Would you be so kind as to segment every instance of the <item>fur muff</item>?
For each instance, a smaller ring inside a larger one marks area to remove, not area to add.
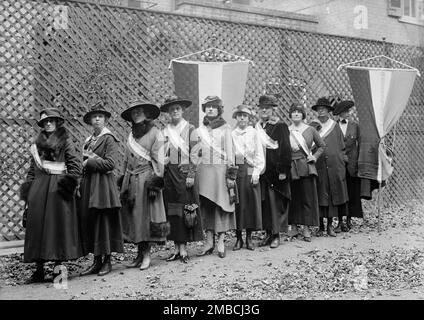
[[[73,197],[75,193],[76,188],[78,184],[78,183],[77,179],[72,176],[68,175],[66,175],[58,181],[58,191],[61,196],[67,201],[70,201]]]
[[[227,168],[226,174],[226,178],[233,180],[236,180],[237,176],[238,168],[238,166],[231,166]]]
[[[49,135],[45,131],[41,131],[37,138],[35,142],[41,158],[51,161],[56,161],[63,148],[64,148],[69,137],[68,131],[63,127],[58,127],[55,132]]]
[[[160,238],[168,236],[170,233],[170,223],[168,222],[158,223],[150,222],[150,233],[151,237],[158,238]]]
[[[156,175],[152,175],[146,182],[146,186],[148,189],[149,190],[158,192],[164,188],[164,180],[163,178]]]
[[[27,181],[23,183],[20,188],[20,199],[26,201],[27,201],[29,191],[32,184],[32,181]]]

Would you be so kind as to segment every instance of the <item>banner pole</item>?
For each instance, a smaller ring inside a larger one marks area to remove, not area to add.
[[[379,186],[378,203],[378,233],[381,233],[381,213],[380,215],[381,211],[381,198],[382,194],[380,193],[382,192],[381,189],[381,182],[379,182]]]

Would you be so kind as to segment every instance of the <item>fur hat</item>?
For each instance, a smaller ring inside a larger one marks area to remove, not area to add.
[[[338,115],[346,111],[347,111],[354,106],[354,102],[350,100],[344,100],[337,104],[336,104],[335,108],[333,112],[333,115]]]
[[[184,99],[180,98],[177,96],[173,95],[166,98],[163,105],[159,109],[163,112],[168,112],[169,107],[176,104],[180,105],[183,109],[184,109],[192,105],[192,102],[189,100]]]
[[[100,113],[104,114],[107,118],[110,118],[111,117],[111,113],[109,111],[105,110],[105,107],[102,101],[98,101],[90,106],[90,111],[86,113],[83,117],[83,121],[87,124],[91,125],[91,117],[93,114]]]
[[[131,122],[132,122],[132,119],[131,114],[132,110],[139,107],[143,107],[143,109],[148,111],[151,115],[152,120],[157,118],[160,114],[160,110],[158,106],[154,104],[147,101],[137,99],[137,100],[132,101],[129,103],[129,107],[121,113],[121,117],[125,120]]]
[[[207,105],[210,105],[217,106],[220,113],[221,112],[222,114],[223,104],[223,103],[220,97],[212,95],[208,96],[207,96],[202,103],[202,111],[205,112],[205,109]]]
[[[312,110],[317,111],[317,108],[321,106],[322,107],[326,107],[329,111],[333,111],[334,110],[334,106],[331,103],[329,99],[325,97],[322,97],[318,99],[315,105],[312,106]]]
[[[259,106],[267,106],[271,107],[278,106],[278,101],[276,97],[272,95],[261,95],[259,99]]]
[[[37,122],[38,126],[42,128],[44,127],[44,121],[47,119],[59,119],[63,121],[64,121],[64,118],[60,115],[60,111],[56,108],[47,108],[40,111],[40,118]]]

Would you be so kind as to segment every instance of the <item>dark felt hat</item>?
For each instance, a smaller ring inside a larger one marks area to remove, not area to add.
[[[342,101],[336,105],[334,111],[333,110],[333,115],[338,115],[344,112],[349,110],[350,108],[354,106],[354,102],[350,100],[345,100],[343,101]]]
[[[311,110],[317,111],[317,108],[321,106],[322,107],[326,107],[329,111],[333,111],[334,110],[334,106],[331,103],[329,99],[325,97],[320,97],[322,98],[319,98],[316,104],[311,107],[313,109]]]
[[[163,104],[160,108],[161,111],[164,112],[168,112],[169,107],[176,104],[180,105],[184,109],[192,105],[192,102],[189,100],[180,98],[177,96],[173,95],[166,98]]]
[[[211,96],[207,96],[202,103],[202,111],[205,112],[205,109],[206,105],[211,105],[218,106],[218,109],[222,110],[223,106],[223,103],[220,97],[213,95],[209,95]]]
[[[259,106],[268,106],[272,107],[274,106],[278,106],[278,101],[276,97],[272,95],[261,95],[259,99]]]
[[[60,115],[60,111],[56,108],[47,108],[40,111],[40,118],[37,122],[37,123],[39,127],[43,127],[43,124],[46,119],[59,119],[63,121],[64,121],[64,118]]]
[[[139,107],[143,107],[144,110],[148,111],[151,115],[151,119],[156,119],[160,114],[160,110],[158,106],[150,102],[143,100],[134,100],[129,103],[129,107],[124,111],[121,113],[121,117],[125,120],[131,122],[132,122],[131,114],[132,110]]]
[[[87,124],[91,125],[91,116],[94,114],[100,113],[105,115],[108,119],[109,118],[111,117],[111,113],[105,109],[105,106],[103,102],[102,101],[98,101],[90,106],[90,111],[87,112],[83,117],[83,121]]]

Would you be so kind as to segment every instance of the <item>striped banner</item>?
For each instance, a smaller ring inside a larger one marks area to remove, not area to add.
[[[202,122],[205,115],[201,109],[201,103],[207,95],[217,95],[222,99],[224,106],[223,118],[232,126],[236,123],[232,116],[233,109],[238,105],[243,103],[245,92],[249,65],[249,61],[223,62],[185,61],[172,61],[172,66],[174,75],[175,93],[179,96],[193,101],[193,106],[194,110],[189,110],[193,113],[190,119],[193,124],[197,126]]]
[[[417,73],[416,70],[404,69],[372,68],[356,67],[349,66],[347,70],[354,98],[358,116],[361,137],[358,164],[358,176],[362,178],[366,178],[380,182],[386,181],[393,172],[392,160],[384,144],[384,138],[387,134],[394,126],[399,119],[406,106],[412,90]]]

